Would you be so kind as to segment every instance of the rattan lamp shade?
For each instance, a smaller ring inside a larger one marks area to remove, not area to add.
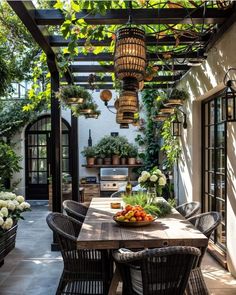
[[[116,40],[114,58],[114,66],[116,77],[121,80],[127,77],[132,77],[137,79],[137,81],[142,81],[145,73],[146,61],[146,55],[145,32],[142,30],[135,27],[128,27],[119,29],[116,33]]]

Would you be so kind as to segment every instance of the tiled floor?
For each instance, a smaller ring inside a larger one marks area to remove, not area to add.
[[[32,212],[25,213],[25,220],[19,222],[16,247],[7,257],[4,264],[0,269],[0,295],[54,295],[56,290],[59,279],[62,269],[62,260],[59,252],[51,252],[50,248],[52,240],[52,233],[48,228],[45,219],[48,213],[47,206],[34,206]],[[208,254],[204,260],[203,272],[208,286],[212,295],[236,295],[236,280],[229,273],[224,271]]]

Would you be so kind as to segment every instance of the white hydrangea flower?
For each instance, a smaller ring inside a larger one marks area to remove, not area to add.
[[[19,195],[19,196],[16,197],[16,200],[20,203],[24,202],[25,201],[24,197]]]
[[[163,175],[161,171],[162,170],[156,169],[153,173],[153,174],[161,176]]]
[[[1,212],[4,217],[7,217],[8,215],[8,211],[7,207],[3,207],[2,209],[1,207]]]
[[[142,178],[141,175],[138,179],[138,182],[141,183],[142,182]]]
[[[4,217],[2,213],[1,212],[0,210],[0,217],[4,218],[2,217]]]
[[[7,207],[9,210],[14,211],[16,206],[15,205],[13,201],[9,201]]]
[[[150,177],[150,173],[145,171],[144,172],[146,173],[142,173],[141,178],[142,178],[142,182],[146,182]]]
[[[17,209],[21,211],[25,210],[24,209],[24,206],[23,208],[22,204],[20,204],[16,206]]]
[[[160,177],[159,181],[159,185],[162,186],[166,185],[166,178],[164,177]]]
[[[3,218],[0,216],[0,226],[2,226],[4,222]]]
[[[0,208],[8,206],[7,205],[7,201],[3,200],[0,200]]]
[[[27,202],[23,202],[19,205],[24,209],[28,209],[32,206]]]
[[[158,179],[159,178],[155,175],[152,175],[150,178],[151,183],[152,182],[156,182]]]
[[[13,226],[13,222],[12,218],[8,217],[10,218],[7,218],[2,226],[2,228],[7,230],[11,228]]]

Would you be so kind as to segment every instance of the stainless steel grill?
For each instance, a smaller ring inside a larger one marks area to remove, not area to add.
[[[128,168],[101,168],[100,171],[100,190],[103,191],[117,191],[121,186],[125,186],[128,179]]]

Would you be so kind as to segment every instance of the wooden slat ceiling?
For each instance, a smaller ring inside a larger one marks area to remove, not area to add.
[[[202,35],[179,35],[177,39],[174,34],[170,35],[166,35],[159,38],[154,34],[147,35],[148,61],[155,62],[159,69],[157,74],[152,81],[145,83],[145,88],[163,88],[170,87],[177,81],[191,68],[188,63],[190,58],[201,59],[206,58],[206,53],[222,35],[227,29],[231,25],[236,21],[236,5],[234,4],[228,9],[210,8],[203,5],[196,8],[171,8],[149,9],[132,9],[132,23],[146,25],[159,25],[163,24],[172,25],[181,24],[196,25],[198,26],[203,24],[208,27]],[[17,0],[8,0],[9,4],[13,9],[25,25],[39,45],[51,59],[56,61],[49,64],[51,70],[56,69],[56,64],[57,54],[61,48],[68,46],[70,40],[64,38],[58,34],[58,26],[64,22],[64,15],[60,10],[54,9],[36,9],[31,1]],[[96,74],[96,81],[101,89],[112,89],[112,77],[108,74],[114,72],[113,64],[99,65],[99,62],[103,62],[111,63],[114,55],[106,50],[110,45],[112,40],[108,38],[101,40],[91,40],[91,45],[95,47],[100,46],[104,47],[104,52],[97,54],[90,53],[84,54],[80,52],[71,65],[66,74],[67,81],[82,85],[89,89],[88,79],[90,74]],[[106,11],[105,15],[98,14],[94,15],[85,10],[75,15],[77,19],[83,18],[88,24],[95,25],[119,25],[126,24],[129,16],[129,9],[112,9]],[[167,52],[172,50],[170,58],[165,59],[165,51],[163,51],[163,46],[167,48]],[[86,39],[77,39],[78,46],[82,48],[85,43]],[[49,34],[48,26],[56,28],[56,33]],[[99,73],[108,73],[103,79],[99,77]]]

